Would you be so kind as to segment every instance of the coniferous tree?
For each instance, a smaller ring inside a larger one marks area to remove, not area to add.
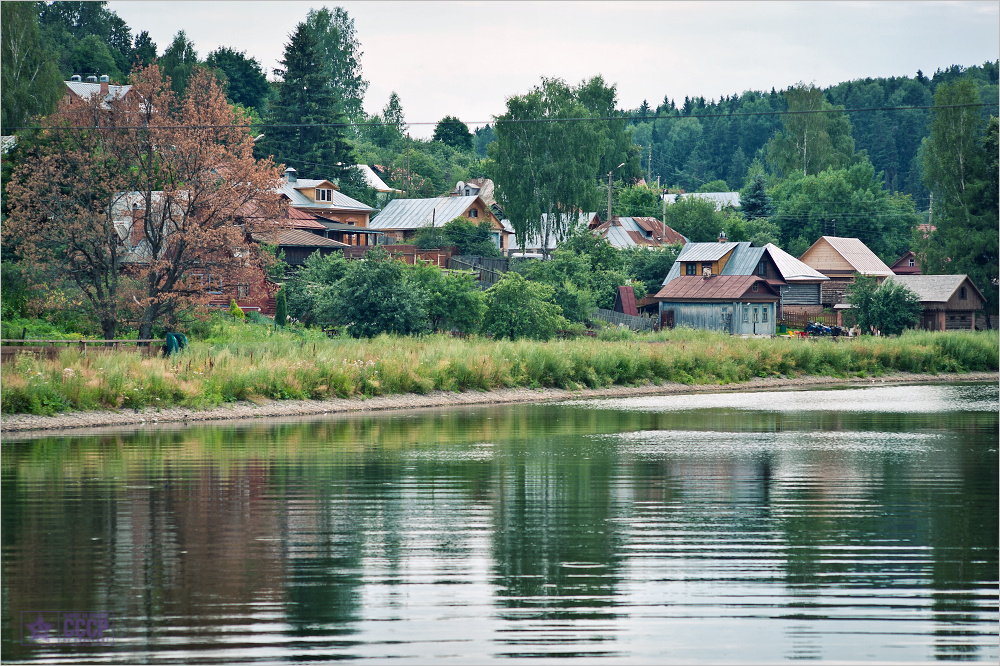
[[[330,82],[329,70],[323,66],[319,44],[313,33],[304,23],[300,23],[285,47],[284,59],[280,61],[283,68],[275,70],[275,74],[282,76],[277,99],[271,109],[264,147],[264,151],[274,156],[275,162],[295,167],[300,177],[330,180],[334,182],[351,180],[351,167],[355,162],[353,147],[348,138],[349,122]]]

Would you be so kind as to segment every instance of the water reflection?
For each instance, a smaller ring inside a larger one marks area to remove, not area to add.
[[[782,393],[664,398],[351,416],[287,422],[178,427],[4,441],[2,459],[3,653],[10,660],[239,662],[363,658],[412,662],[573,657],[624,663],[800,659],[862,660],[997,659],[997,387],[938,386],[896,392],[816,391],[813,401]],[[21,644],[20,612],[47,609],[112,612],[120,620],[114,645]],[[868,411],[837,411],[832,393],[847,405],[869,404]]]

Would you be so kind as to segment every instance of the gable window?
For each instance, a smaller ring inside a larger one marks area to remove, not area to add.
[[[908,266],[910,267],[914,267],[915,265],[915,260],[914,258],[910,258],[908,261]]]
[[[757,292],[759,288],[759,283],[755,282],[752,286],[752,291]]]
[[[767,272],[767,266],[765,261],[761,260],[758,265],[757,270],[757,274],[760,276],[766,276]]]
[[[466,187],[465,190],[465,196],[470,196],[470,188]]]
[[[697,265],[694,263],[685,263],[685,275],[697,275]]]
[[[478,216],[478,210],[474,208],[468,211],[468,217],[473,218],[477,218]]]
[[[326,188],[317,188],[315,191],[315,200],[318,202],[332,202],[332,189]]]
[[[964,301],[967,297],[967,293],[966,286],[965,288],[964,286],[960,288],[960,299]]]

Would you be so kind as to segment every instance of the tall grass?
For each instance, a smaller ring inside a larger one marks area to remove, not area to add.
[[[219,323],[206,337],[170,358],[147,358],[130,353],[84,355],[77,349],[67,349],[51,362],[25,355],[4,367],[0,401],[4,413],[50,414],[72,410],[172,407],[209,408],[229,401],[248,400],[350,397],[445,391],[490,390],[511,387],[556,387],[569,389],[668,382],[692,384],[725,384],[760,377],[813,375],[838,377],[879,375],[887,372],[944,373],[998,370],[998,337],[995,332],[907,333],[897,338],[863,338],[850,340],[742,339],[702,331],[678,330],[608,339],[584,338],[546,342],[456,338],[441,335],[412,338],[382,336],[371,340],[329,339],[311,332],[285,332],[252,325]]]

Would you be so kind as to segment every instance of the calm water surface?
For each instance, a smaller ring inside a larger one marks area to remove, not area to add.
[[[588,663],[739,663],[796,660],[907,662],[946,660],[998,662],[998,389],[996,385],[940,385],[637,398],[340,417],[267,423],[176,426],[2,441],[2,648],[4,661],[151,663],[292,662],[355,659],[397,663],[576,661]],[[59,611],[110,613],[113,643],[87,644],[32,639],[24,623],[57,618]]]

